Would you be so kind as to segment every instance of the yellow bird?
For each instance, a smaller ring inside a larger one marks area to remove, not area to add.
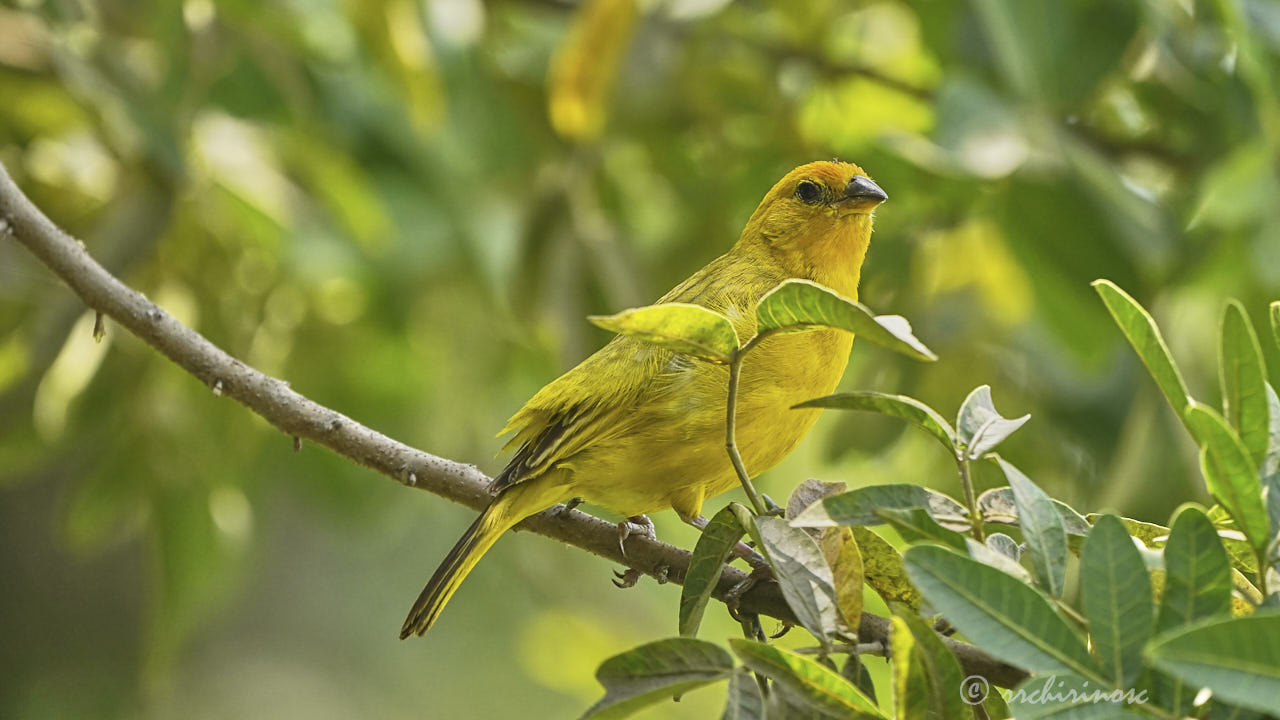
[[[687,358],[631,337],[621,336],[542,389],[498,433],[516,433],[505,448],[520,448],[491,485],[496,497],[449,552],[420,595],[402,627],[401,638],[426,632],[474,565],[502,533],[527,517],[578,496],[647,525],[643,514],[671,507],[685,521],[700,527],[703,501],[740,484],[724,447],[728,367]],[[856,301],[860,273],[870,240],[873,210],[888,197],[859,166],[838,161],[809,163],[792,170],[766,194],[733,247],[658,300],[698,304],[728,316],[744,341],[755,334],[755,305],[764,294],[788,278],[810,279]],[[794,404],[833,392],[846,367],[853,335],[839,330],[818,329],[766,338],[744,361],[740,376],[736,437],[745,466],[753,476],[774,466],[796,446],[817,419],[818,409],[790,410]]]

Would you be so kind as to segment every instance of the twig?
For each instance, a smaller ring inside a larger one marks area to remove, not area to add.
[[[96,262],[80,243],[65,233],[29,201],[0,164],[0,241],[11,235],[57,275],[89,306],[146,342],[222,396],[237,400],[297,442],[307,439],[407,486],[422,489],[477,510],[486,506],[491,499],[486,490],[490,479],[476,468],[409,447],[297,393],[288,384],[245,365],[117,279]],[[625,558],[618,547],[615,524],[578,511],[555,508],[531,517],[517,526],[586,550],[616,563],[627,565],[656,578],[665,571],[667,580],[683,585],[691,553],[639,535],[629,540]],[[968,674],[979,674],[995,685],[1012,688],[1027,677],[1023,671],[998,661],[973,647],[945,638]],[[739,599],[740,612],[763,615],[792,623],[798,622],[775,583],[759,583]],[[889,620],[864,612],[858,636],[869,642],[888,640]],[[712,596],[723,602],[730,589],[747,578],[747,572],[727,566]]]
[[[976,500],[971,474],[971,467],[967,448],[956,451],[955,458],[957,463],[964,494],[970,517],[971,533],[978,542],[984,542],[984,530],[983,525],[984,521]]]
[[[736,422],[737,396],[744,353],[740,350],[735,352],[730,366],[727,401],[726,440],[725,447],[742,486],[756,514],[765,515],[767,510],[759,494],[754,487],[737,447],[736,440]]]

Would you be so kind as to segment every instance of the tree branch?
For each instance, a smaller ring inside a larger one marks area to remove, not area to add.
[[[287,383],[257,371],[234,358],[109,273],[91,257],[82,244],[62,231],[27,199],[0,164],[0,240],[10,234],[60,277],[89,307],[109,317],[200,380],[217,395],[233,398],[293,438],[309,440],[408,486],[416,487],[477,510],[489,504],[488,477],[471,465],[462,464],[409,447],[293,391]],[[558,512],[556,508],[531,517],[517,526],[583,549],[611,561],[636,568],[649,575],[683,583],[691,554],[679,548],[637,535],[628,541],[627,557],[621,556],[614,524],[579,511]],[[1013,687],[1027,676],[1020,670],[996,660],[969,645],[944,637],[968,675],[981,675],[996,686]],[[741,597],[740,611],[772,617],[787,623],[798,623],[775,583],[760,583]],[[888,643],[889,620],[864,612],[860,629],[860,641]],[[746,572],[727,566],[713,595],[723,602],[730,589],[746,578]]]

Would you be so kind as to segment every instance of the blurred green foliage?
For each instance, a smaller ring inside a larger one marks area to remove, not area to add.
[[[770,184],[798,163],[834,155],[861,163],[887,192],[860,293],[872,309],[906,315],[942,360],[926,367],[856,343],[845,388],[907,393],[938,407],[956,407],[973,386],[992,384],[1002,407],[1033,419],[1001,452],[1073,507],[1159,521],[1200,489],[1195,451],[1088,286],[1105,275],[1154,311],[1196,397],[1216,399],[1216,319],[1224,296],[1238,297],[1255,321],[1280,291],[1280,4],[1272,0],[946,0],[851,2],[832,0],[389,0],[184,0],[21,0],[0,6],[0,159],[38,204],[119,275],[230,352],[319,400],[415,446],[495,471],[493,431],[538,387],[608,339],[583,318],[646,303],[726,249]],[[92,316],[18,245],[0,244],[0,608],[0,716],[572,716],[599,694],[591,673],[602,658],[673,630],[678,591],[650,583],[617,592],[597,561],[527,536],[502,542],[426,641],[394,641],[403,609],[472,513],[400,488],[310,445],[295,456],[289,441],[108,323],[105,342],[92,343]],[[760,482],[780,498],[805,477],[865,483],[949,483],[947,454],[894,421],[858,413],[827,417],[794,456]],[[654,718],[718,713],[720,693],[694,694]],[[693,537],[672,518],[657,517],[661,535],[689,547]],[[710,636],[732,635],[736,626],[713,607]],[[1280,355],[1263,343],[1274,374]]]

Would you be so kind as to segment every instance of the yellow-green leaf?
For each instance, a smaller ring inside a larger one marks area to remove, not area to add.
[[[822,535],[820,545],[823,554],[832,572],[837,603],[837,608],[847,627],[856,630],[860,625],[863,603],[864,571],[861,553],[851,529],[846,527],[826,528]]]
[[[899,552],[890,544],[876,533],[864,527],[851,527],[863,560],[864,574],[866,581],[880,596],[886,604],[900,603],[914,610],[919,608],[920,596],[906,576],[902,558]]]
[[[915,718],[924,718],[929,714],[930,700],[930,691],[928,679],[918,653],[915,640],[902,617],[892,617],[891,622],[890,638],[891,646],[890,661],[895,720],[911,720]]]
[[[1100,279],[1094,282],[1093,286],[1102,299],[1108,310],[1142,361],[1146,366],[1174,411],[1183,419],[1183,411],[1190,399],[1185,383],[1155,322],[1148,312],[1134,299],[1109,280]]]
[[[867,391],[835,394],[807,401],[793,407],[798,408],[816,407],[876,412],[905,420],[928,432],[950,451],[954,451],[955,434],[945,419],[932,408],[918,400],[905,396]]]
[[[972,715],[963,695],[964,675],[956,658],[934,630],[919,617],[899,607],[895,612],[891,634],[892,650],[891,662],[895,663],[895,697],[897,689],[896,674],[900,639],[905,641],[904,630],[908,633],[912,641],[910,662],[921,668],[925,683],[928,715],[939,720],[966,720]],[[913,718],[924,715],[903,715],[900,710],[897,716]]]
[[[748,639],[737,638],[729,640],[731,648],[748,668],[771,679],[792,691],[796,697],[814,709],[826,713],[833,713],[838,717],[863,718],[885,718],[873,702],[846,679],[836,672],[809,658]]]
[[[1263,500],[1258,470],[1243,443],[1221,415],[1208,406],[1192,401],[1185,410],[1184,419],[1201,446],[1201,465],[1209,492],[1231,515],[1240,529],[1256,550],[1264,551],[1269,539],[1269,518]]]
[[[1270,423],[1266,383],[1266,369],[1258,339],[1243,307],[1239,302],[1232,300],[1227,303],[1223,315],[1219,350],[1220,378],[1223,400],[1223,415],[1238,434],[1255,465],[1261,467],[1266,459],[1270,437]]]
[[[758,332],[807,330],[816,327],[832,327],[853,332],[862,338],[919,360],[935,361],[938,357],[912,334],[909,323],[901,316],[876,316],[866,306],[843,297],[831,290],[809,280],[789,279],[762,297],[757,307]]]
[[[621,334],[633,336],[671,351],[721,364],[728,364],[740,341],[731,322],[725,316],[699,305],[683,303],[666,303],[626,310],[614,315],[588,317],[592,323],[602,328]]]
[[[729,677],[734,667],[732,657],[722,648],[714,644],[690,638],[669,638],[645,644],[607,659],[599,666],[596,676],[606,692],[605,696],[589,709],[582,718],[597,720],[627,717],[641,709],[697,688]]]
[[[745,530],[738,521],[734,509],[727,505],[714,515],[704,528],[693,550],[682,589],[679,610],[679,631],[682,636],[695,637],[707,604],[722,574],[726,562],[734,547],[745,534]]]

